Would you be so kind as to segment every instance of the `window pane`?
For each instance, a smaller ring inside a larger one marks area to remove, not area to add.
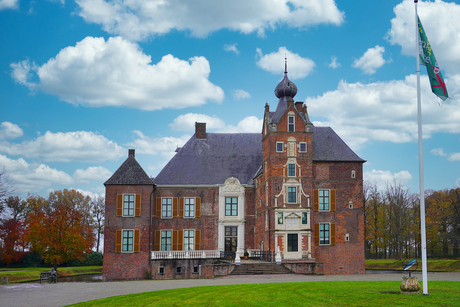
[[[123,197],[123,216],[134,216],[134,194],[124,194]]]
[[[288,164],[288,176],[290,177],[294,177],[295,175],[295,170],[296,172],[295,165],[296,164]]]
[[[288,252],[297,252],[298,250],[298,235],[296,234],[288,234]]]
[[[297,188],[295,187],[288,187],[288,202],[291,203],[296,203],[297,201],[296,193]]]
[[[122,251],[125,252],[132,252],[133,250],[133,230],[123,230],[122,241]]]
[[[185,204],[184,213],[184,217],[194,217],[195,215],[195,198],[185,198]]]
[[[302,212],[302,224],[308,224],[307,217],[307,212]]]
[[[327,223],[323,223],[325,224],[320,224],[320,244],[329,244],[330,240],[329,224]]]
[[[163,198],[162,201],[162,217],[172,217],[172,198]]]
[[[184,230],[184,250],[194,250],[194,230]]]
[[[236,197],[226,197],[225,202],[225,215],[228,216],[237,216],[238,214],[238,198]]]
[[[282,224],[284,223],[283,212],[278,212],[278,224]]]
[[[276,145],[276,151],[279,152],[283,152],[283,143],[279,142],[277,142]]]
[[[319,190],[319,210],[329,210],[329,190]]]
[[[161,250],[164,251],[169,251],[171,250],[172,242],[172,231],[168,230],[166,231],[161,231]]]
[[[300,152],[306,152],[307,151],[306,148],[306,143],[300,143]]]

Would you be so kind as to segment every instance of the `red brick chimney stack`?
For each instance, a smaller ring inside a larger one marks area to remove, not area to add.
[[[206,123],[200,123],[196,122],[195,125],[195,131],[196,139],[206,139]]]

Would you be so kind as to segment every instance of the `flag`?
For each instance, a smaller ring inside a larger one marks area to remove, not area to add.
[[[448,98],[448,95],[446,86],[439,67],[432,49],[422,25],[420,20],[418,17],[419,38],[419,42],[420,48],[419,52],[420,56],[420,64],[425,65],[427,69],[432,90],[434,94],[444,101]]]

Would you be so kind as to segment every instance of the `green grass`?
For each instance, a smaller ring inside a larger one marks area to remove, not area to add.
[[[329,282],[281,283],[219,286],[210,286],[158,291],[118,296],[76,304],[71,306],[166,306],[262,306],[347,306],[460,306],[460,282],[434,281],[429,282],[430,294],[427,296],[419,294],[411,295],[399,294],[399,281],[355,281],[351,282],[341,281],[331,281]]]
[[[453,260],[447,259],[449,260],[427,260],[427,267],[428,271],[437,272],[460,272],[460,260]],[[385,270],[402,270],[402,260],[386,259],[381,260],[366,260],[365,263],[366,269]],[[418,263],[419,262],[417,270],[420,271],[422,270],[421,260],[417,259]]]
[[[9,283],[16,283],[32,281],[39,280],[41,272],[46,272],[52,269],[49,267],[41,267],[39,268],[0,268],[0,276],[4,277],[8,277]],[[90,274],[101,274],[102,270],[102,266],[84,266],[80,267],[58,267],[58,277],[70,276]]]

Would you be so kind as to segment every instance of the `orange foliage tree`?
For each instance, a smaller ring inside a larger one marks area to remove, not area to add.
[[[47,201],[36,197],[29,197],[28,201],[31,205],[31,212],[29,215],[25,241],[29,243],[32,250],[40,253],[43,257],[45,262],[52,264],[55,269],[58,265],[71,260],[76,259],[83,261],[87,253],[91,252],[94,241],[94,236],[89,217],[89,212],[85,210],[89,207],[90,197],[85,197],[80,193],[73,190],[65,190],[63,191],[56,191],[51,193]]]

